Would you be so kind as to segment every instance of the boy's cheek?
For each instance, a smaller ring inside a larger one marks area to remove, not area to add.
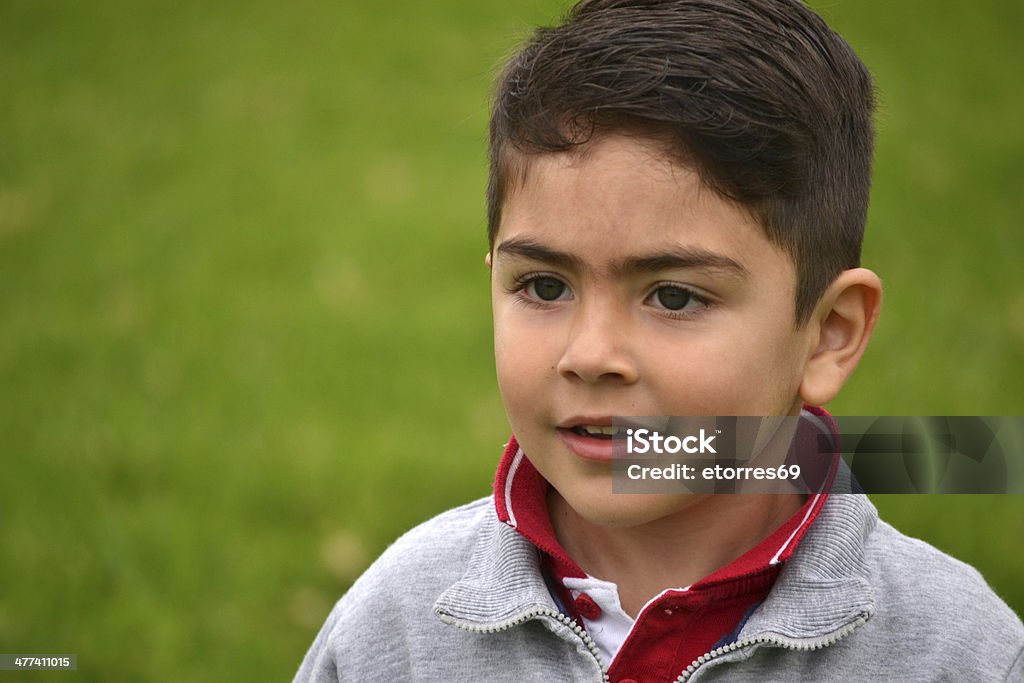
[[[553,330],[550,325],[542,324],[537,315],[532,315],[521,305],[504,300],[496,300],[493,306],[494,342],[496,361],[521,371],[542,360],[544,356],[557,353],[554,343]]]
[[[541,357],[533,350],[516,345],[513,340],[496,347],[496,372],[500,391],[504,397],[516,397],[522,394],[528,394],[543,390],[543,369],[552,365],[547,359]]]

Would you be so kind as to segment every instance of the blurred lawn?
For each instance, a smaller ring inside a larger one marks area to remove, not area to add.
[[[507,429],[493,378],[483,212],[487,99],[496,66],[533,24],[551,20],[561,5],[550,0],[393,2],[66,2],[6,0],[0,11],[0,652],[78,652],[79,674],[9,674],[12,680],[201,681],[289,679],[331,605],[356,575],[400,532],[436,512],[486,493]],[[1024,5],[1008,1],[860,0],[816,3],[874,70],[882,99],[876,184],[864,260],[888,285],[884,314],[870,351],[833,411],[848,414],[1024,414],[1024,230],[1024,130],[1021,126]],[[1019,497],[878,497],[881,510],[896,525],[976,565],[1018,612],[1024,611],[1024,502]]]

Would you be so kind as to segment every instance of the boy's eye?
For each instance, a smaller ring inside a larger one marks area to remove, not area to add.
[[[533,279],[526,285],[527,293],[543,301],[553,301],[557,300],[563,296],[567,289],[566,284],[555,278],[542,276]]]
[[[687,306],[694,298],[691,292],[677,287],[666,286],[659,288],[656,292],[656,296],[660,304],[665,308],[671,310],[681,310]]]
[[[684,287],[673,285],[661,285],[652,294],[652,298],[657,306],[665,310],[685,314],[696,313],[703,309],[708,307],[708,300],[691,290]]]

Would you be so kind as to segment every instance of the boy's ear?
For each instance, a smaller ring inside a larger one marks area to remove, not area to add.
[[[489,250],[485,256],[485,263],[488,269],[491,269],[492,265],[492,260],[490,251]]]
[[[835,397],[861,359],[879,315],[882,295],[881,281],[875,273],[862,267],[843,271],[832,283],[821,298],[809,324],[817,338],[812,340],[811,353],[806,363],[800,389],[800,396],[805,403],[817,406],[823,405]]]

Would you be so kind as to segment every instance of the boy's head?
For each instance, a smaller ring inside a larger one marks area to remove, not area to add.
[[[601,433],[616,415],[792,415],[805,403],[820,404],[833,398],[861,357],[878,313],[881,289],[875,274],[857,267],[868,195],[872,142],[870,77],[847,45],[801,4],[787,0],[592,0],[577,4],[562,27],[540,30],[501,75],[491,125],[491,177],[488,191],[496,366],[501,393],[514,434],[541,474],[578,514],[605,525],[637,524],[659,518],[686,504],[675,497],[607,496],[611,444]]]
[[[608,133],[623,133],[653,141],[676,164],[696,171],[708,189],[739,204],[753,215],[769,240],[788,253],[796,265],[795,322],[804,325],[825,289],[841,271],[858,266],[869,195],[873,144],[871,75],[843,39],[798,0],[584,0],[572,8],[561,26],[539,30],[511,60],[499,79],[490,126],[491,167],[487,199],[490,245],[494,248],[507,199],[521,187],[537,158],[551,153],[586,150],[587,144]]]

